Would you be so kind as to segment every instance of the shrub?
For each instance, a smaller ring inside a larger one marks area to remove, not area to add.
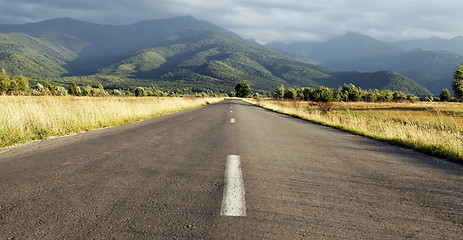
[[[448,89],[443,89],[440,95],[440,100],[443,101],[450,101],[451,99],[451,95]]]
[[[341,101],[357,101],[361,100],[361,90],[355,87],[355,85],[351,84],[348,85],[344,84],[343,86],[339,88],[337,96],[340,96],[336,98]]]
[[[295,96],[299,99],[304,99],[304,96],[303,89],[299,88],[297,90],[296,88],[297,96]]]
[[[289,99],[295,99],[297,97],[297,93],[295,89],[291,88],[289,88],[285,90],[284,94],[284,98]]]
[[[3,68],[0,72],[0,94],[3,93],[7,93],[10,87],[10,79],[8,75],[7,75],[5,70]]]
[[[323,102],[331,102],[333,99],[333,91],[326,87],[322,86],[315,90],[314,95],[314,101]]]
[[[113,95],[116,96],[121,96],[122,94],[122,92],[120,90],[116,89],[115,88],[112,92]]]
[[[380,90],[379,100],[384,101],[391,101],[393,98],[393,92],[390,90],[382,90],[381,92]]]
[[[334,103],[330,102],[321,102],[319,103],[318,103],[320,110],[325,114],[329,112],[333,109],[334,105]]]
[[[137,87],[135,91],[135,96],[140,97],[142,97],[146,95],[145,89],[142,87]]]
[[[68,94],[68,90],[65,88],[61,86],[59,86],[55,88],[56,90],[56,95],[62,96],[66,96]]]
[[[76,83],[74,82],[69,86],[68,93],[71,95],[77,96],[81,94],[78,93],[78,87]]]
[[[407,96],[405,95],[406,94],[400,91],[394,91],[393,94],[393,100],[396,101],[402,101],[407,99]]]
[[[302,89],[304,101],[305,99],[306,101],[311,99],[314,94],[315,90],[314,92],[314,89],[310,88],[306,87],[308,88],[304,88]]]
[[[412,94],[407,94],[406,97],[407,100],[410,101],[417,101],[420,99],[418,97]]]
[[[51,94],[49,89],[44,86],[43,84],[39,83],[37,83],[35,91],[32,93],[35,95],[49,95]]]
[[[235,86],[236,96],[238,97],[242,97],[244,98],[249,96],[252,95],[252,92],[250,84],[245,82],[240,82]]]
[[[365,93],[362,98],[366,101],[373,102],[377,101],[380,94],[378,90],[376,89],[372,90],[370,90]]]
[[[82,95],[87,96],[93,96],[93,91],[94,93],[93,87],[92,87],[89,85],[86,86],[86,87],[82,89]]]
[[[274,98],[276,98],[280,99],[284,97],[285,89],[285,88],[282,84],[281,86],[277,87],[274,92],[273,94]]]

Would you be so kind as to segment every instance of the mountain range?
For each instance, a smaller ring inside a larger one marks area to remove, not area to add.
[[[382,70],[387,70],[399,73],[413,80],[429,89],[433,94],[438,95],[444,88],[451,89],[451,83],[456,66],[463,63],[463,37],[458,37],[448,40],[435,37],[429,39],[404,41],[391,43],[383,42],[362,34],[351,32],[324,42],[301,42],[288,44],[275,42],[267,44],[267,46],[284,50],[284,51],[310,58],[322,66],[345,70],[377,71]]]
[[[0,68],[4,68],[10,74],[19,74],[31,77],[51,78],[58,83],[67,84],[74,81],[82,85],[86,84],[95,85],[100,83],[107,88],[121,88],[133,86],[149,86],[153,84],[172,91],[185,92],[205,91],[230,92],[239,81],[248,81],[254,90],[265,93],[273,90],[278,86],[283,84],[287,87],[313,87],[324,86],[336,88],[345,83],[351,83],[364,89],[391,89],[422,96],[431,94],[427,89],[409,78],[392,71],[377,71],[371,72],[336,70],[332,68],[318,65],[308,57],[272,49],[266,46],[244,40],[234,33],[210,23],[187,16],[156,20],[150,20],[122,26],[104,25],[84,22],[68,18],[54,19],[41,22],[16,25],[0,25]]]

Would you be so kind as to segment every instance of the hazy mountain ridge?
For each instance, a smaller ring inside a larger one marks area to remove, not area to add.
[[[270,43],[268,46],[281,48],[285,50],[318,61],[321,65],[338,69],[347,70],[377,71],[386,70],[397,72],[412,79],[431,90],[434,94],[439,94],[443,88],[451,89],[450,85],[456,65],[463,63],[463,56],[456,53],[443,50],[435,50],[439,48],[445,48],[447,42],[454,42],[456,47],[463,38],[458,37],[451,40],[433,38],[429,40],[414,40],[395,43],[388,43],[380,41],[364,35],[350,32],[345,35],[335,38],[325,42],[304,42],[288,44],[278,43]],[[432,50],[423,49],[427,43]],[[430,44],[428,41],[436,41],[440,43]],[[400,46],[410,46],[405,49]],[[446,48],[451,51],[451,46]],[[459,48],[455,47],[452,49],[456,50]]]
[[[322,85],[335,88],[345,83],[353,83],[365,89],[373,88],[384,89],[387,85],[392,90],[400,90],[418,95],[430,95],[427,89],[398,74],[389,72],[367,73],[356,71],[352,72],[340,71],[312,64],[289,57],[267,47],[241,39],[235,34],[212,24],[188,16],[168,19],[145,21],[125,26],[98,25],[66,18],[49,20],[44,22],[20,25],[0,25],[0,39],[11,39],[0,41],[0,66],[12,74],[22,74],[28,76],[60,77],[65,76],[83,76],[71,79],[87,83],[101,82],[107,87],[114,87],[155,84],[175,89],[187,88],[194,91],[211,90],[223,92],[231,91],[238,81],[249,81],[255,90],[270,91],[282,84],[288,87],[317,87]],[[396,79],[402,79],[400,86],[392,84]],[[14,55],[18,60],[13,61],[6,54]],[[4,33],[9,32],[23,32],[18,34]]]
[[[463,55],[463,36],[458,36],[451,39],[446,39],[437,37],[433,37],[426,39],[421,39],[402,41],[392,42],[391,44],[405,49],[407,50],[411,50],[415,49],[420,48],[427,50],[436,51],[445,51],[461,55]]]

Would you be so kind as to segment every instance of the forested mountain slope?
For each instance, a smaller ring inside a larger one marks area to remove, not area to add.
[[[21,25],[0,25],[0,68],[5,68],[9,73],[37,77],[73,77],[68,79],[83,84],[93,84],[102,83],[106,87],[122,87],[154,84],[171,89],[186,89],[190,91],[212,90],[218,92],[230,92],[239,81],[248,81],[256,91],[271,91],[282,84],[288,87],[317,87],[321,85],[336,88],[345,83],[353,83],[357,86],[366,89],[372,88],[398,90],[417,95],[430,95],[427,89],[407,78],[395,73],[387,72],[368,73],[356,71],[340,71],[312,64],[284,55],[265,46],[243,40],[235,34],[212,24],[189,16],[167,19],[146,21],[126,26],[113,26],[88,23],[66,18]]]
[[[456,65],[463,63],[463,56],[458,54],[445,51],[420,49],[419,46],[425,46],[419,41],[408,41],[401,44],[391,44],[380,41],[367,36],[355,33],[348,33],[348,34],[335,38],[325,42],[314,42],[283,44],[284,43],[271,43],[267,46],[278,48],[316,60],[322,66],[344,70],[359,70],[371,72],[385,70],[394,71],[410,78],[429,89],[433,94],[437,95],[445,88],[451,89],[450,85]],[[410,50],[412,48],[410,44],[416,43],[417,48]],[[407,44],[407,49],[398,47]],[[432,46],[436,48],[443,45],[435,44]]]

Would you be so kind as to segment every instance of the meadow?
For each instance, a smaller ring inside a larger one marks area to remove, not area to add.
[[[252,103],[268,109],[346,131],[399,145],[453,161],[463,162],[463,103],[447,102],[336,102],[323,105],[318,103],[297,101],[253,100]]]
[[[120,125],[143,120],[170,113],[204,105],[222,100],[223,98],[166,97],[93,97],[57,96],[6,96],[4,95],[0,97],[0,148],[19,144],[34,140],[45,139],[52,136],[60,136],[87,131],[100,128]]]

